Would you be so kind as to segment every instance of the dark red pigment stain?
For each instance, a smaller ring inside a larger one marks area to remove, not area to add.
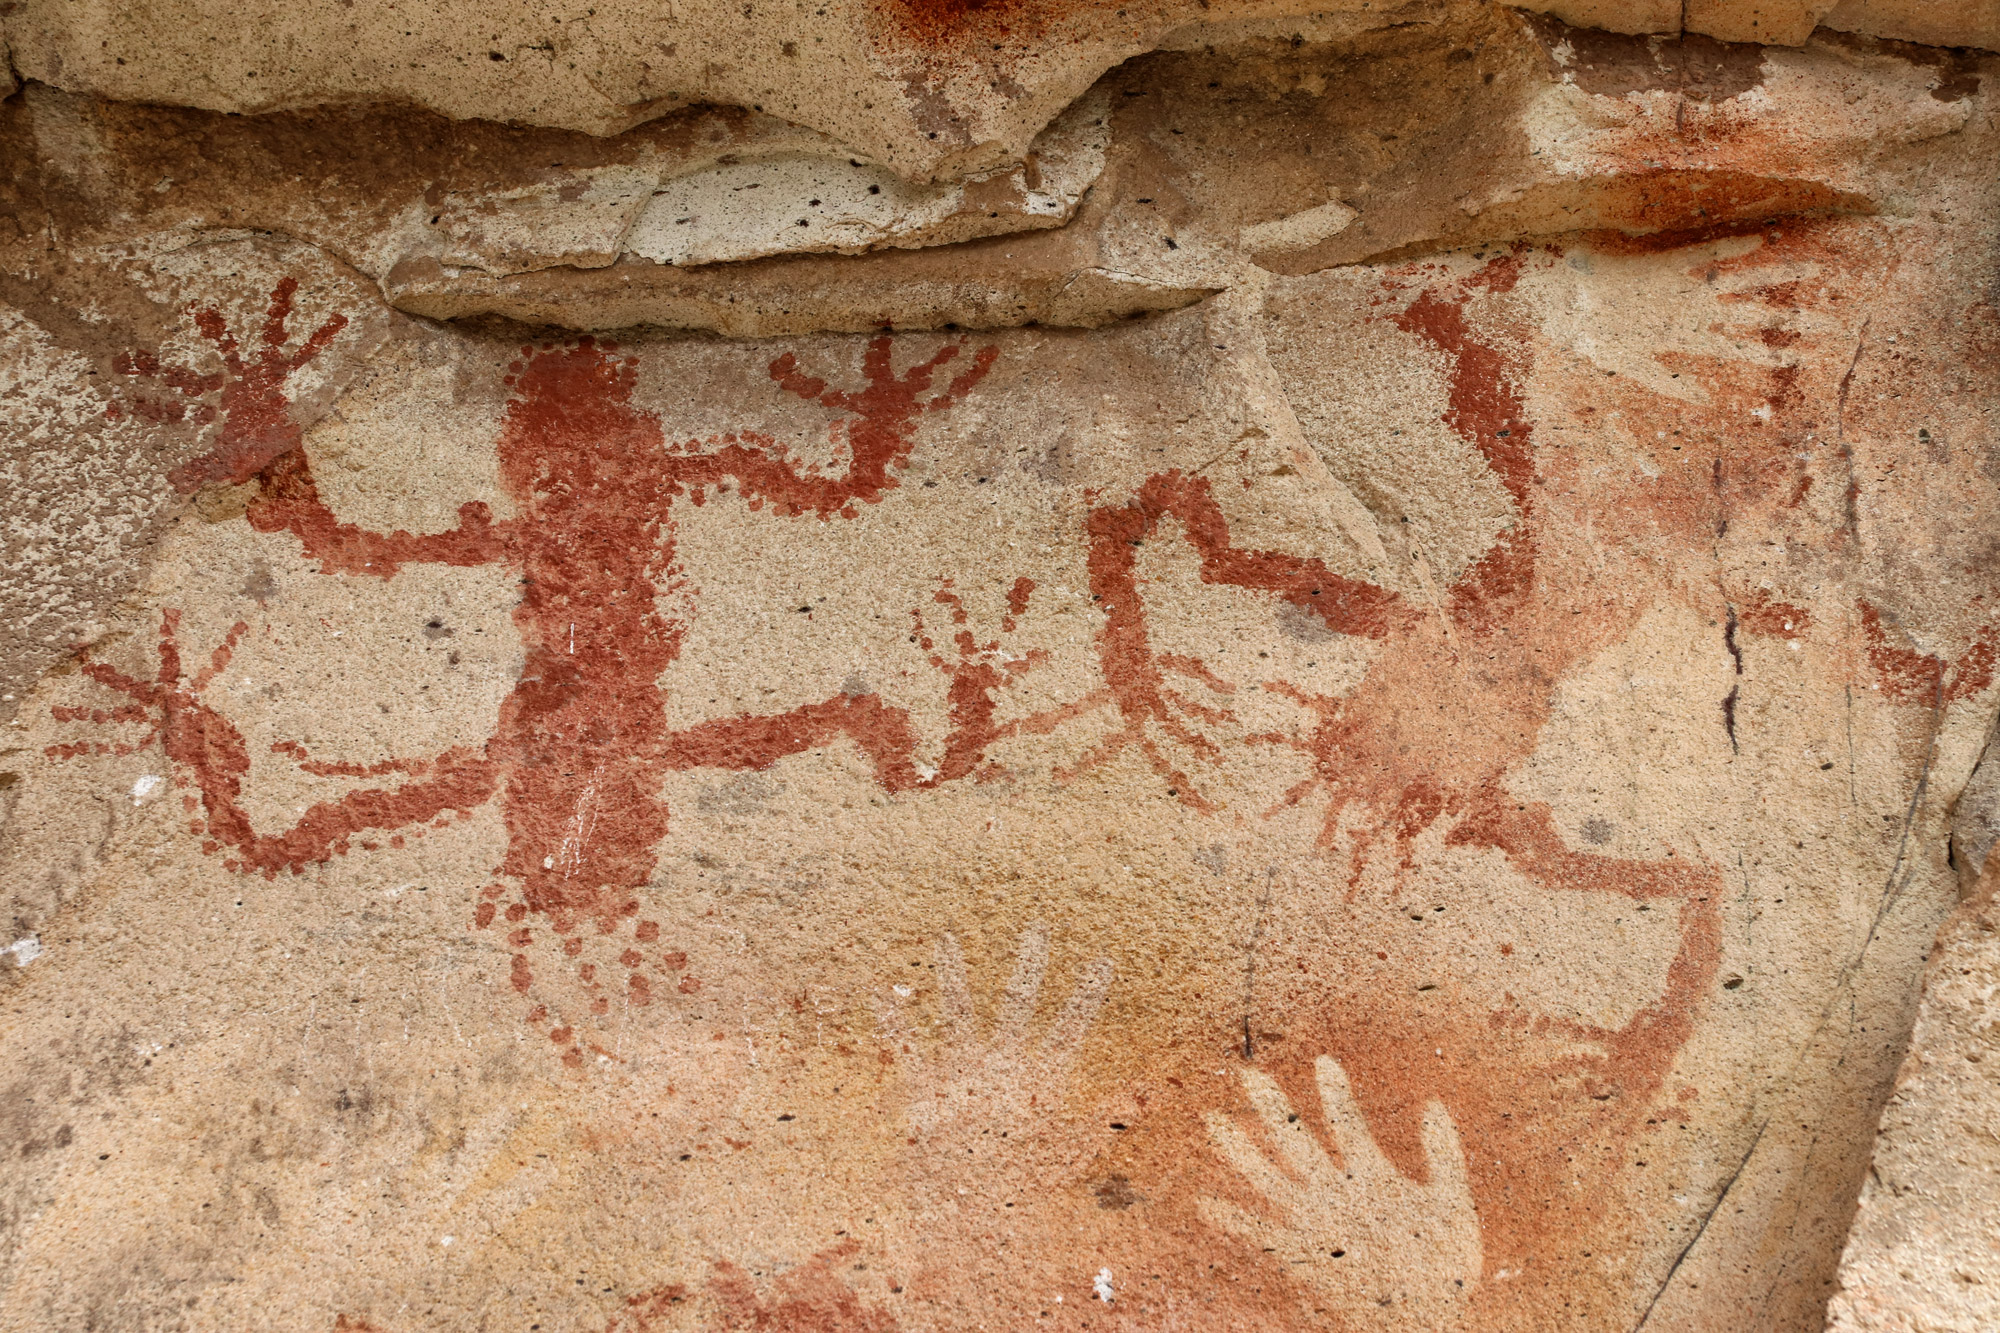
[[[1996,657],[1996,630],[1989,625],[1965,652],[1951,662],[1916,649],[1892,643],[1881,610],[1865,599],[1857,601],[1869,661],[1883,695],[1893,700],[1940,707],[1978,694],[1993,684]]]
[[[1013,48],[1032,47],[1045,38],[1062,20],[1099,13],[1123,12],[1109,0],[878,0],[877,13],[880,23],[904,42],[920,50],[939,51],[960,48],[972,54],[979,44],[1001,42]]]
[[[1752,592],[1741,604],[1738,614],[1740,626],[1746,631],[1794,640],[1803,638],[1812,625],[1812,616],[1805,608],[1772,598],[1765,592]]]
[[[1618,226],[1583,233],[1593,249],[1620,255],[1661,254],[1693,246],[1767,233],[1780,222],[1789,227],[1817,218],[1870,214],[1876,210],[1865,196],[1810,182],[1724,170],[1700,171],[1677,168],[1656,168],[1635,172],[1608,191],[1601,211]]]

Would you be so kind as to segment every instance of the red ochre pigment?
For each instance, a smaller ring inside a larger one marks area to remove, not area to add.
[[[867,344],[861,389],[837,390],[783,354],[768,369],[782,390],[846,416],[851,455],[843,474],[804,472],[777,440],[748,430],[670,446],[656,417],[631,405],[637,361],[596,340],[524,347],[505,378],[513,391],[497,450],[517,517],[496,523],[484,504],[465,504],[452,531],[374,533],[340,521],[321,500],[283,386],[345,327],[335,315],[290,354],[283,351],[296,280],[275,288],[255,359],[245,360],[216,310],[195,316],[226,369],[201,376],[135,353],[119,366],[197,401],[196,422],[220,420],[218,446],[174,474],[178,486],[256,480],[255,529],[293,534],[325,573],[390,579],[406,564],[507,565],[519,574],[525,667],[485,744],[369,764],[315,762],[296,742],[273,746],[316,775],[409,779],[318,803],[284,832],[257,833],[241,805],[249,752],[236,726],[202,699],[247,627],[239,623],[192,676],[183,665],[176,610],[165,611],[153,681],[86,660],[89,676],[133,701],[114,710],[58,709],[61,720],[152,725],[137,743],[52,746],[51,756],[132,751],[158,740],[201,817],[191,826],[232,869],[274,875],[346,853],[359,833],[441,823],[498,796],[509,844],[474,909],[476,926],[509,923],[514,989],[532,990],[533,916],[580,953],[583,927],[613,935],[629,918],[636,943],[659,951],[658,924],[635,919],[669,821],[663,779],[689,769],[755,770],[845,736],[872,762],[877,783],[891,793],[1001,776],[985,756],[992,744],[1109,708],[1115,728],[1076,765],[1082,772],[1136,749],[1182,803],[1205,814],[1214,808],[1163,741],[1208,764],[1222,755],[1201,727],[1234,719],[1175,690],[1171,677],[1199,682],[1224,699],[1236,689],[1198,660],[1152,650],[1137,550],[1168,531],[1194,551],[1203,582],[1266,593],[1383,649],[1357,691],[1335,699],[1267,682],[1316,717],[1306,734],[1250,737],[1303,751],[1314,767],[1283,803],[1324,794],[1323,851],[1348,838],[1354,885],[1376,838],[1393,836],[1408,870],[1413,840],[1443,816],[1454,818],[1447,843],[1496,850],[1542,887],[1680,902],[1683,940],[1664,996],[1620,1031],[1581,1033],[1608,1046],[1623,1085],[1655,1091],[1718,964],[1717,873],[1685,862],[1630,861],[1569,850],[1546,807],[1513,801],[1503,775],[1532,750],[1550,706],[1550,684],[1618,634],[1536,569],[1541,541],[1531,429],[1508,355],[1475,334],[1465,308],[1476,293],[1504,294],[1519,277],[1521,256],[1512,253],[1460,280],[1426,285],[1387,319],[1441,351],[1450,365],[1446,423],[1477,450],[1516,507],[1516,519],[1431,609],[1333,573],[1317,560],[1235,547],[1208,480],[1173,470],[1148,477],[1129,497],[1093,506],[1086,519],[1103,688],[1072,704],[998,724],[997,697],[1048,656],[977,639],[960,595],[944,580],[928,613],[910,613],[925,660],[945,677],[950,728],[937,770],[918,770],[910,717],[873,694],[844,695],[774,715],[726,717],[671,731],[657,681],[680,653],[686,628],[658,604],[675,579],[674,504],[728,485],[773,519],[848,519],[897,488],[922,418],[949,410],[983,381],[998,353],[987,346],[938,393],[932,381],[963,352],[958,342],[898,374],[887,334]],[[1923,703],[1964,696],[1990,679],[1994,647],[1984,639],[1953,665],[1889,644],[1873,606],[1860,607],[1871,661],[1890,696]],[[645,1006],[655,993],[642,948],[623,952],[626,1002]],[[1036,588],[1025,576],[1011,585],[1002,633],[1014,634]],[[185,420],[186,403],[136,405],[148,420]],[[551,1030],[572,1064],[582,1059],[572,1025]],[[685,955],[661,963],[672,983]]]

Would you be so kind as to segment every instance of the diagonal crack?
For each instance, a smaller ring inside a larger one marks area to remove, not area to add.
[[[1761,1125],[1748,1148],[1721,1188],[1714,1203],[1706,1212],[1699,1227],[1679,1253],[1632,1332],[1641,1333],[1688,1256],[1703,1237],[1714,1217],[1728,1197],[1759,1145],[1771,1122],[1771,1117],[1767,1116]]]
[[[1866,937],[1836,976],[1832,994],[1780,1087],[1794,1087],[1796,1071],[1815,1047],[1844,997],[1850,999],[1849,993],[1886,916],[1900,900],[1914,872],[1914,861],[1906,864],[1915,817],[1927,792],[1944,717],[1941,678],[1933,702],[1932,723],[1924,761],[1906,808],[1896,852]],[[1773,1115],[1766,1115],[1749,1147],[1727,1180],[1693,1237],[1684,1245],[1632,1332],[1642,1333],[1673,1281],[1739,1179],[1772,1122]],[[1816,1135],[1796,1173],[1803,1177],[1818,1141]]]

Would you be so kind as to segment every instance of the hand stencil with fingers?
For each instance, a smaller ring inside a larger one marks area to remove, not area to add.
[[[943,935],[936,954],[943,1042],[928,1055],[893,1001],[884,1009],[883,1027],[904,1053],[905,1116],[915,1144],[939,1165],[1022,1159],[1060,1105],[1066,1080],[1108,991],[1114,970],[1110,958],[1100,957],[1087,964],[1065,1006],[1039,1041],[1031,1041],[1028,1032],[1049,960],[1049,934],[1045,926],[1032,923],[1021,935],[1015,969],[1004,990],[990,1037],[978,1034],[963,953],[954,935]]]
[[[1439,1330],[1461,1328],[1482,1269],[1481,1237],[1463,1149],[1451,1116],[1439,1102],[1427,1106],[1421,1131],[1428,1179],[1420,1181],[1400,1173],[1378,1149],[1338,1062],[1323,1055],[1315,1062],[1322,1106],[1339,1166],[1268,1074],[1245,1068],[1243,1083],[1274,1150],[1267,1153],[1228,1116],[1213,1111],[1205,1118],[1215,1149],[1271,1204],[1271,1215],[1262,1215],[1207,1197],[1199,1205],[1204,1220],[1274,1255],[1319,1298],[1368,1327]]]

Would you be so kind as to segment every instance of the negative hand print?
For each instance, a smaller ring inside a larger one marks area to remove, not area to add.
[[[1100,957],[1087,964],[1061,1012],[1037,1042],[1028,1035],[1049,959],[1049,932],[1037,923],[1022,932],[1015,969],[1002,995],[990,1036],[979,1035],[961,947],[949,932],[939,940],[937,966],[942,1045],[926,1056],[921,1039],[906,1027],[895,999],[885,1005],[883,1028],[899,1048],[907,1096],[905,1114],[913,1144],[943,1170],[1003,1162],[1023,1165],[1060,1104],[1068,1074],[1105,998],[1114,973],[1111,959]]]
[[[1211,1112],[1206,1120],[1216,1150],[1271,1204],[1272,1218],[1217,1199],[1203,1199],[1198,1206],[1205,1221],[1263,1249],[1343,1314],[1374,1327],[1444,1329],[1461,1327],[1482,1267],[1481,1237],[1463,1149],[1449,1112],[1435,1101],[1426,1108],[1421,1130],[1428,1179],[1420,1181],[1399,1172],[1378,1149],[1338,1062],[1322,1055],[1316,1063],[1322,1105],[1339,1166],[1269,1076],[1255,1069],[1243,1070],[1244,1086],[1273,1146],[1268,1154],[1227,1115]]]

